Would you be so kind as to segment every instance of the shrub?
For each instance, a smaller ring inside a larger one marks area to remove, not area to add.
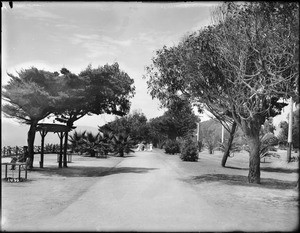
[[[166,140],[165,147],[165,153],[170,154],[180,153],[180,149],[179,142],[175,140],[168,140],[167,142]]]
[[[183,144],[181,150],[181,152],[180,156],[181,160],[186,161],[191,161],[193,162],[198,161],[198,146],[196,142],[195,142],[191,139],[186,139]]]

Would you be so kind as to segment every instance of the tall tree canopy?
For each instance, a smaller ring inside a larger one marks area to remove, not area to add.
[[[147,124],[147,119],[145,115],[142,112],[138,111],[133,111],[132,113],[127,115],[120,118],[116,118],[115,120],[108,123],[98,128],[102,132],[112,132],[117,135],[123,134],[128,135],[137,143],[143,141],[148,141],[148,134],[149,132]]]
[[[90,65],[78,75],[73,74],[66,68],[61,69],[61,73],[62,75],[59,84],[59,88],[66,98],[62,99],[62,108],[57,110],[56,114],[58,120],[67,124],[67,126],[72,127],[74,122],[86,115],[97,114],[97,115],[105,113],[118,115],[122,116],[128,113],[130,108],[130,98],[134,96],[135,88],[133,84],[134,80],[129,77],[127,73],[119,69],[118,62],[111,65],[106,64],[95,69]],[[66,156],[68,132],[65,137],[65,141],[64,156]],[[63,166],[67,166],[66,162]]]
[[[88,114],[101,114],[105,113],[109,114],[113,114],[121,116],[125,115],[129,112],[130,106],[130,100],[135,94],[134,80],[128,76],[129,75],[120,69],[118,63],[115,63],[111,65],[100,66],[97,68],[92,68],[90,65],[77,76],[66,69],[61,70],[62,75],[60,84],[60,89],[68,98],[64,99],[65,103],[63,109],[60,109],[57,113],[60,119],[64,119],[70,127],[75,121]]]
[[[186,99],[181,96],[180,97],[175,99],[175,100],[168,103],[168,110],[161,116],[150,120],[149,123],[150,134],[153,139],[156,143],[160,143],[165,140],[168,139],[174,140],[178,137],[183,137],[192,135],[195,131],[197,127],[198,118],[195,114],[193,110],[192,106],[188,99]]]
[[[29,154],[31,158],[31,168],[33,163],[35,131],[38,122],[51,114],[57,115],[59,121],[61,121],[72,127],[74,122],[87,114],[99,114],[106,113],[118,115],[124,115],[128,113],[130,107],[130,103],[129,99],[134,96],[135,87],[133,86],[134,80],[129,77],[125,72],[119,69],[118,63],[111,65],[105,65],[96,69],[89,66],[78,75],[72,73],[64,67],[61,71],[61,75],[57,72],[52,73],[34,68],[19,71],[17,76],[8,73],[11,79],[8,84],[3,87],[2,97],[7,102],[3,107],[3,111],[6,116],[18,119],[23,123],[29,124],[28,140]],[[65,141],[65,147],[67,144],[68,134],[66,134]]]
[[[160,99],[165,106],[172,99],[179,95],[185,94],[194,103],[203,104],[210,111],[228,116],[236,122],[243,131],[250,147],[249,173],[248,178],[249,182],[260,183],[259,131],[261,126],[267,117],[277,115],[285,105],[279,102],[280,100],[298,96],[297,86],[299,73],[298,68],[299,63],[298,59],[299,53],[298,45],[299,35],[299,5],[295,3],[274,3],[270,4],[257,2],[241,3],[234,3],[230,2],[222,4],[215,12],[216,24],[205,28],[188,36],[176,46],[168,48],[165,46],[157,52],[152,65],[147,68],[148,85],[151,95]]]
[[[4,103],[2,110],[5,116],[10,118],[14,118],[23,123],[30,125],[27,138],[29,154],[31,159],[31,168],[33,161],[33,156],[35,133],[36,127],[39,121],[53,113],[58,105],[60,99],[60,95],[52,95],[50,86],[55,82],[55,76],[53,73],[45,71],[33,67],[28,69],[22,70],[17,73],[19,75],[7,74],[11,78],[8,83],[8,84],[3,87],[2,96]]]

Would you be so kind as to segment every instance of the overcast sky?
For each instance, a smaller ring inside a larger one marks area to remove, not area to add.
[[[160,109],[158,100],[153,100],[147,92],[146,80],[142,79],[146,66],[151,64],[151,59],[157,50],[165,45],[169,46],[176,45],[185,34],[199,29],[211,23],[211,11],[216,2],[164,3],[110,2],[13,2],[13,10],[9,6],[7,1],[2,9],[2,84],[6,83],[8,79],[6,72],[11,72],[32,66],[50,71],[59,71],[63,66],[77,74],[89,64],[96,68],[100,65],[118,62],[121,69],[128,73],[130,77],[135,80],[136,94],[132,101],[131,110],[141,110],[148,119],[162,115],[164,111]],[[76,122],[76,125],[98,126],[112,119],[112,116],[100,116],[86,117]]]

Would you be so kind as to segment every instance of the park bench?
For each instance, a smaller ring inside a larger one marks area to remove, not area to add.
[[[2,163],[0,164],[5,166],[5,175],[4,180],[8,181],[9,182],[21,182],[27,180],[27,168],[29,164],[30,158],[28,158],[27,157],[26,162],[10,162]],[[22,176],[22,172],[24,172],[24,176]],[[11,167],[10,169],[8,168]],[[18,174],[15,174],[16,173]]]

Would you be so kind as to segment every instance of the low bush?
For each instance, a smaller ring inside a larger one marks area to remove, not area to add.
[[[180,156],[181,160],[186,161],[191,161],[193,162],[198,161],[198,146],[196,142],[195,142],[191,139],[186,139],[183,144],[181,150],[181,152]]]
[[[178,141],[174,140],[169,140],[167,141],[166,142],[164,146],[165,152],[165,153],[169,154],[173,154],[180,153],[180,146]]]

